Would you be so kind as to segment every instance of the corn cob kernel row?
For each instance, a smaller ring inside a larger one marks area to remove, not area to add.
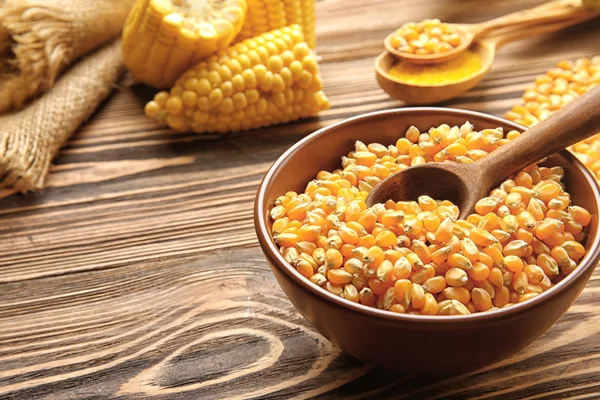
[[[191,130],[195,132],[223,132],[243,130],[291,121],[299,118],[313,115],[330,106],[322,89],[322,82],[316,60],[310,48],[304,41],[300,26],[294,25],[279,29],[239,43],[224,51],[201,62],[181,76],[171,90],[158,93],[145,107],[146,115],[160,123],[166,123],[175,130]]]
[[[296,24],[302,27],[306,42],[310,47],[314,49],[316,44],[315,29],[315,0],[248,0],[248,10],[244,24],[237,40],[242,40],[253,37],[269,31]]]
[[[544,74],[537,77],[534,84],[525,91],[522,97],[522,102],[506,114],[506,118],[524,125],[530,127],[545,119],[555,111],[561,108],[594,86],[600,84],[600,55],[591,59],[581,58],[574,62],[566,61],[559,62],[556,68],[551,69]],[[600,180],[600,133],[578,144],[574,145],[570,149],[595,175]]]
[[[200,2],[185,0],[138,0],[130,12],[123,30],[123,55],[125,64],[136,79],[142,82],[158,88],[170,87],[184,71],[199,60],[227,47],[233,40],[240,30],[244,21],[247,6],[245,0],[211,0]]]
[[[427,19],[418,23],[410,22],[405,24],[397,30],[391,41],[392,46],[401,52],[421,55],[445,53],[457,47],[461,44],[461,38],[457,31],[449,25],[440,21],[439,19]]]
[[[390,174],[418,164],[435,161],[470,163],[521,135],[516,130],[504,134],[501,128],[476,131],[466,122],[462,127],[442,125],[423,133],[413,126],[393,145],[355,143],[355,149],[342,158],[342,168],[330,172],[322,171],[306,187],[304,193],[289,192],[277,198],[270,212],[273,236],[284,258],[302,275],[329,292],[354,302],[394,312],[427,315],[462,315],[507,307],[533,298],[547,290],[575,269],[586,252],[582,244],[584,227],[590,223],[591,216],[586,210],[573,204],[561,181],[564,171],[559,167],[548,168],[532,165],[504,182],[476,204],[475,212],[465,220],[458,220],[459,210],[453,203],[422,196],[416,201],[387,202],[368,207],[365,201],[371,189]]]

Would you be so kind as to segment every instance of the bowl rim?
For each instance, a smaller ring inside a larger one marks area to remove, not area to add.
[[[316,285],[304,277],[284,259],[271,236],[267,225],[266,210],[268,206],[266,196],[267,189],[276,173],[286,164],[288,158],[304,146],[330,131],[363,120],[395,114],[433,113],[464,116],[466,121],[473,116],[499,125],[509,126],[522,132],[529,128],[503,118],[480,112],[453,108],[435,107],[406,107],[381,110],[351,117],[321,128],[298,141],[283,153],[270,167],[259,186],[254,205],[254,225],[260,246],[270,264],[286,275],[296,284],[313,295],[353,312],[357,312],[368,317],[374,317],[389,321],[429,324],[447,324],[497,320],[525,312],[558,295],[592,267],[593,270],[600,260],[600,228],[597,236],[574,272],[550,289],[525,302],[512,305],[511,307],[466,315],[431,316],[404,314],[396,313],[352,302],[335,295]],[[587,168],[573,154],[566,150],[558,152],[582,172],[587,183],[591,188],[595,199],[596,209],[591,212],[600,218],[600,190],[598,183]]]

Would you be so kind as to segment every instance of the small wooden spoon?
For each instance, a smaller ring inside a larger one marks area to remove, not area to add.
[[[385,51],[378,56],[375,62],[375,70],[378,83],[391,97],[412,105],[433,104],[448,100],[458,96],[476,86],[490,70],[493,64],[497,50],[505,44],[531,36],[554,32],[596,17],[597,14],[587,14],[559,22],[543,24],[525,29],[511,29],[507,28],[503,31],[484,38],[475,43],[472,50],[477,53],[481,59],[481,69],[477,72],[460,80],[449,82],[436,82],[428,84],[412,83],[400,80],[389,74],[390,69],[398,62],[390,53]]]
[[[591,10],[582,7],[580,1],[562,0],[556,0],[536,7],[520,11],[481,23],[473,24],[447,24],[455,29],[461,38],[461,43],[458,47],[443,53],[423,55],[401,52],[391,44],[396,32],[392,32],[384,41],[384,46],[395,58],[417,64],[436,64],[446,62],[470,48],[477,40],[494,31],[509,27],[519,26],[526,27],[542,23],[560,22],[575,17],[594,14]]]
[[[506,178],[556,152],[600,132],[600,85],[593,88],[567,106],[555,112],[545,120],[539,123],[516,139],[496,150],[489,155],[471,164],[462,164],[450,162],[424,164],[407,168],[388,177],[374,187],[367,198],[367,204],[371,206],[377,203],[383,203],[389,199],[396,200],[415,200],[421,195],[428,195],[436,199],[446,199],[454,202],[461,209],[460,218],[464,219],[474,212],[475,204]]]

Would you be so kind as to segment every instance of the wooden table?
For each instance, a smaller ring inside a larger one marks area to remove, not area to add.
[[[325,0],[318,3],[318,37],[323,79],[333,108],[316,118],[283,126],[228,136],[176,134],[145,119],[142,108],[152,91],[136,86],[119,88],[90,121],[68,143],[56,161],[44,192],[25,196],[3,191],[0,207],[0,398],[30,399],[119,398],[199,399],[236,398],[354,398],[531,398],[600,397],[600,270],[596,273],[577,302],[561,320],[535,343],[508,360],[475,373],[444,379],[398,375],[365,365],[335,348],[306,323],[279,289],[258,247],[251,218],[255,189],[269,165],[291,144],[317,128],[363,112],[403,106],[380,90],[374,78],[373,62],[387,33],[406,21],[434,17],[457,22],[482,21],[541,1],[431,0]],[[526,86],[560,59],[600,54],[600,22],[596,20],[565,32],[511,45],[501,51],[493,72],[476,89],[446,105],[503,115],[517,100]]]

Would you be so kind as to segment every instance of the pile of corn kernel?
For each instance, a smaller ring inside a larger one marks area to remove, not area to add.
[[[574,99],[587,91],[594,86],[600,84],[600,55],[591,59],[583,58],[574,61],[560,61],[556,67],[537,77],[534,84],[526,90],[522,97],[522,103],[506,113],[506,118],[524,125],[530,127],[547,118],[553,112],[563,107]],[[599,134],[569,148],[595,175],[600,181],[600,134]]]
[[[590,223],[590,212],[573,204],[562,183],[563,171],[560,167],[549,168],[532,165],[504,182],[476,204],[475,213],[460,221],[458,206],[422,195],[417,201],[389,201],[369,207],[364,203],[371,189],[390,174],[420,163],[448,161],[470,163],[481,158],[520,135],[516,130],[504,134],[501,128],[478,131],[468,122],[459,127],[443,125],[421,132],[413,126],[393,145],[355,143],[355,150],[342,158],[342,168],[331,172],[321,171],[307,186],[304,193],[289,192],[277,198],[270,212],[273,236],[283,256],[301,275],[330,292],[353,302],[399,313],[430,315],[461,315],[507,307],[532,298],[547,290],[575,269],[585,253],[583,228]]]
[[[457,47],[461,44],[461,38],[457,31],[449,25],[440,21],[439,19],[427,19],[418,23],[410,22],[405,24],[397,30],[391,41],[392,46],[402,52],[419,55],[436,54],[447,52]]]

